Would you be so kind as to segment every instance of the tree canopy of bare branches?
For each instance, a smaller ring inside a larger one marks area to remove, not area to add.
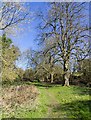
[[[15,29],[20,30],[18,29],[23,29],[24,27],[24,23],[30,23],[31,19],[30,8],[30,6],[25,4],[26,3],[16,2],[2,2],[2,4],[0,10],[1,15],[0,18],[0,30],[4,30],[6,32],[10,32],[8,31],[13,32],[14,32]],[[22,25],[22,27],[18,27],[20,26]]]
[[[55,61],[57,62],[61,62],[64,72],[63,79],[64,77],[64,83],[62,84],[69,86],[70,67],[70,65],[71,59],[75,59],[78,61],[84,60],[88,55],[89,49],[88,40],[90,36],[89,33],[89,28],[87,19],[88,19],[87,11],[85,9],[86,3],[67,2],[55,3],[55,2],[50,4],[50,8],[48,12],[45,15],[41,13],[37,16],[41,19],[41,23],[39,25],[39,36],[38,40],[45,46],[45,43],[49,43],[46,48],[44,52],[44,54],[46,54],[50,51],[54,50],[55,48]]]

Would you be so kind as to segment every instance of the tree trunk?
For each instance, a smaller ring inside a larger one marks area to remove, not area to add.
[[[64,60],[63,69],[64,70],[63,79],[62,86],[64,86],[65,82],[65,77],[66,69],[65,64],[66,62]]]
[[[70,74],[67,70],[66,73],[64,77],[65,77],[65,82],[64,86],[69,86],[69,82]]]
[[[45,81],[43,76],[42,79],[43,83]]]
[[[64,62],[64,68],[63,81],[63,86],[69,86],[69,80],[70,76],[69,67],[69,61],[70,60]]]
[[[63,75],[62,86],[64,86],[65,82],[65,72]]]
[[[53,83],[53,78],[54,74],[53,73],[49,74],[51,75],[51,83]]]
[[[46,77],[48,83],[49,79],[49,76],[48,75]]]

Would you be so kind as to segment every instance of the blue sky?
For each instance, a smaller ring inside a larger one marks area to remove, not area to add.
[[[23,26],[26,28],[24,32],[22,33],[17,34],[17,36],[15,37],[11,37],[13,41],[14,45],[18,46],[21,52],[23,52],[30,48],[37,49],[38,49],[39,46],[37,44],[34,40],[36,39],[38,32],[36,28],[38,24],[38,23],[41,21],[37,19],[33,19],[30,24]],[[42,2],[33,2],[35,3],[31,2],[29,4],[31,8],[30,11],[31,12],[35,14],[37,12],[41,9],[42,12],[45,12],[46,15],[47,7],[47,3],[46,2],[40,3]],[[25,69],[25,65],[26,63],[24,60],[21,64],[21,60],[19,64],[19,60],[17,64],[19,67],[20,67]],[[30,29],[31,30],[28,29],[29,27]]]
[[[37,46],[37,43],[33,40],[36,39],[37,35],[37,33],[38,33],[36,28],[39,22],[41,22],[37,19],[38,20],[35,19],[30,22],[32,23],[24,26],[26,28],[24,32],[22,33],[17,34],[17,36],[15,37],[11,37],[14,43],[14,45],[18,46],[21,51],[21,52],[25,51],[30,48],[36,49],[40,46]],[[30,8],[30,12],[32,12],[34,14],[40,10],[41,8],[42,12],[46,12],[47,10],[47,3],[45,2],[31,2],[29,3],[31,10]]]
[[[29,49],[30,48],[34,49],[38,49],[39,46],[37,44],[35,40],[37,36],[38,32],[36,28],[37,26],[40,21],[39,20],[35,18],[35,19],[32,20],[30,24],[23,26],[25,27],[25,31],[22,33],[17,34],[17,36],[11,36],[11,38],[15,46],[19,46],[17,47],[19,48],[21,52],[23,52]],[[47,9],[47,5],[46,7],[47,3],[46,2],[42,3],[44,2],[40,3],[42,2],[36,2],[32,3],[34,2],[30,3],[32,2],[28,3],[30,4],[30,12],[32,12],[34,14],[40,10],[43,12],[45,12]],[[26,67],[27,61],[23,60],[18,61],[20,60],[16,61],[17,66],[21,68],[26,69]]]
[[[38,23],[41,21],[35,19],[30,22],[32,23],[24,26],[25,27],[25,31],[23,33],[17,34],[16,38],[15,36],[11,37],[13,41],[14,45],[18,46],[21,51],[22,52],[30,48],[37,49],[38,47],[36,42],[35,41],[37,33],[38,33],[36,28]],[[32,12],[34,14],[40,10],[40,8],[43,12],[46,11],[46,3],[37,2],[35,3],[36,2],[33,3],[31,2],[29,3],[31,8],[30,12]]]

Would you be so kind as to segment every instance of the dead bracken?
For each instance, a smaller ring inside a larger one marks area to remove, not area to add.
[[[3,112],[7,114],[8,112],[8,114],[13,112],[17,109],[24,108],[28,109],[32,109],[35,104],[36,99],[39,93],[36,87],[33,85],[29,86],[31,85],[23,85],[25,86],[19,85],[21,86],[11,86],[7,88],[3,88],[2,91],[2,104]]]

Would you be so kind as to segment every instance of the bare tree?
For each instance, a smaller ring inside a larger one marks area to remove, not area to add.
[[[25,59],[27,62],[26,67],[27,69],[32,67],[35,71],[35,76],[40,76],[40,79],[41,77],[43,82],[45,79],[45,77],[48,82],[50,80],[51,83],[53,83],[54,77],[55,72],[56,74],[57,69],[55,69],[59,67],[56,67],[55,62],[55,58],[54,60],[55,56],[55,53],[54,55],[55,51],[52,50],[52,51],[47,52],[47,54],[45,54],[45,49],[46,51],[45,47],[43,50],[39,52],[37,51],[35,51],[31,49],[27,50],[23,55],[24,56],[25,54]],[[49,78],[51,79],[48,79]]]
[[[45,41],[52,40],[53,42],[53,44],[49,44],[51,45],[47,48],[45,53],[47,53],[53,49],[55,48],[56,54],[55,53],[56,57],[55,58],[56,62],[61,62],[61,63],[63,67],[64,73],[63,78],[64,80],[63,85],[69,86],[70,68],[70,64],[71,59],[78,59],[79,54],[82,54],[79,56],[83,56],[80,59],[80,61],[85,59],[87,56],[89,51],[88,46],[88,41],[87,43],[89,36],[89,31],[88,22],[86,18],[88,18],[87,13],[85,10],[85,4],[87,7],[87,4],[83,3],[79,3],[71,2],[73,3],[64,2],[62,3],[51,3],[50,6],[49,12],[44,15],[42,13],[37,16],[41,18],[41,22],[39,25],[39,39],[42,44],[46,43],[45,42]]]
[[[3,30],[9,32],[14,31],[14,29],[19,29],[19,26],[23,24],[24,25],[23,23],[26,23],[27,21],[27,23],[31,21],[30,16],[31,16],[30,13],[30,9],[29,8],[30,6],[24,3],[14,2],[2,2],[2,5],[0,9],[1,16],[0,17],[0,30]]]

